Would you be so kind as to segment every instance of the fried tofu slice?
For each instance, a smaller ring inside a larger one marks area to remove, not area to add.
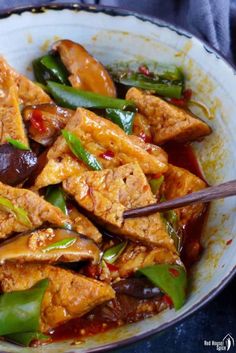
[[[21,263],[30,262],[56,263],[61,262],[93,261],[93,263],[98,263],[100,260],[100,250],[92,240],[73,231],[60,228],[45,228],[21,234],[2,243],[0,247],[0,263],[1,265],[8,261]],[[67,244],[64,246],[58,246],[58,243]]]
[[[65,128],[67,130],[74,133],[80,140],[84,148],[96,157],[100,163],[104,168],[113,168],[130,162],[137,161],[145,173],[153,174],[157,173],[161,174],[167,171],[167,156],[165,152],[159,148],[153,152],[151,148],[148,152],[150,146],[146,146],[143,142],[133,136],[126,135],[123,130],[109,120],[100,117],[88,110],[82,108],[78,108],[74,116],[70,119]],[[48,185],[59,183],[68,178],[82,173],[87,167],[78,161],[71,153],[64,138],[60,135],[48,152],[47,157],[48,162],[35,181],[35,188],[39,189]],[[112,152],[113,157],[109,158],[103,156],[108,151]]]
[[[176,253],[173,252],[168,249],[160,247],[156,247],[151,249],[146,246],[138,244],[129,243],[127,247],[114,264],[118,268],[119,276],[122,278],[128,277],[139,269],[156,264],[174,264],[180,262],[179,257]]]
[[[19,107],[18,92],[16,84],[14,80],[11,75],[11,72],[5,66],[1,66],[1,61],[0,63],[0,144],[3,144],[7,142],[7,138],[12,138],[18,140],[28,146],[28,141],[23,121],[21,115]]]
[[[84,215],[78,211],[75,207],[71,206],[69,208],[69,216],[73,223],[73,226],[76,231],[81,234],[85,235],[93,240],[97,243],[100,243],[102,239],[102,235],[92,222]]]
[[[63,323],[73,318],[79,317],[90,311],[95,307],[115,297],[115,292],[108,284],[92,279],[83,276],[61,268],[40,264],[16,264],[8,263],[0,267],[0,278],[1,288],[3,292],[9,292],[29,289],[42,279],[49,279],[49,285],[45,293],[41,306],[40,331],[45,333]]]
[[[44,92],[42,88],[37,85],[26,77],[16,72],[12,67],[11,68],[3,57],[0,57],[0,78],[6,70],[9,73],[17,88],[18,92],[19,99],[19,103],[21,103],[25,105],[32,105],[37,104],[48,103],[52,102],[51,98]]]
[[[106,96],[115,97],[116,95],[116,89],[114,84],[109,74],[103,65],[91,55],[87,52],[83,46],[70,40],[60,40],[54,44],[53,49],[58,51],[61,59],[70,74],[69,79],[73,87],[79,88],[83,90],[90,91]]]
[[[126,99],[131,100],[135,103],[139,111],[149,122],[152,136],[154,143],[159,145],[169,141],[175,141],[184,142],[197,140],[211,133],[211,128],[204,122],[189,111],[180,108],[167,102],[159,97],[150,94],[146,92],[133,87],[126,93]]]
[[[163,185],[163,192],[167,200],[169,200],[184,196],[193,192],[198,191],[207,187],[207,184],[201,179],[187,170],[183,168],[177,167],[169,164],[169,169],[165,175],[165,179]],[[190,221],[197,219],[201,214],[204,211],[205,207],[203,203],[199,203],[184,207],[175,210],[179,214],[180,225],[184,226]]]
[[[123,236],[135,241],[139,241],[148,245],[159,245],[171,249],[175,252],[173,241],[168,234],[164,223],[159,213],[150,216],[123,220],[123,214],[125,210],[150,204],[157,201],[151,191],[150,187],[144,174],[138,163],[130,163],[114,169],[108,169],[100,171],[90,172],[86,172],[79,176],[70,178],[63,183],[64,189],[75,198],[79,205],[91,213],[110,230]]]
[[[15,188],[4,184],[0,182],[0,197],[4,198],[11,202],[15,207],[23,209],[27,216],[28,220],[29,221],[25,222],[24,221],[26,217],[23,215],[23,221],[18,218],[20,217],[16,217],[16,213],[8,208],[1,205],[0,214],[0,238],[5,238],[9,236],[15,232],[21,232],[33,229],[39,227],[45,223],[47,223],[59,226],[63,226],[66,224],[70,224],[70,220],[59,208],[52,205],[39,196],[33,192],[27,189],[19,188]]]

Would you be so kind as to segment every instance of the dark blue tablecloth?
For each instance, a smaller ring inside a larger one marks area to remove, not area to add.
[[[139,12],[158,16],[158,17],[186,28],[191,32],[206,40],[217,49],[230,59],[235,60],[236,56],[236,50],[233,45],[236,32],[236,0],[222,0],[112,0],[86,0],[80,2],[87,3],[99,3],[109,5],[118,6]],[[205,340],[221,341],[228,333],[234,337],[235,341],[235,346],[230,348],[229,353],[236,352],[236,279],[234,279],[212,302],[183,322],[158,335],[146,339],[142,341],[121,349],[113,351],[113,353],[186,353],[206,353],[217,352],[216,348],[203,345]],[[39,4],[54,1],[24,0],[0,0],[0,10],[12,7],[18,5]]]

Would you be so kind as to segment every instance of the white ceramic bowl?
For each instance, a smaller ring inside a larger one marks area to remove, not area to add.
[[[99,59],[106,64],[117,61],[134,59],[144,61],[148,59],[156,60],[161,63],[181,65],[185,71],[187,79],[187,85],[193,89],[195,98],[205,103],[213,116],[208,122],[213,127],[213,133],[201,143],[193,143],[206,178],[210,185],[236,178],[236,78],[234,69],[220,56],[206,45],[194,37],[184,32],[157,20],[141,16],[137,17],[127,12],[110,8],[82,8],[77,5],[57,7],[52,6],[44,11],[32,11],[26,9],[14,10],[12,14],[2,16],[0,23],[0,53],[5,56],[12,66],[21,72],[31,76],[31,60],[46,52],[51,43],[60,38],[68,38],[81,43]],[[63,342],[37,349],[17,347],[7,343],[0,342],[0,350],[4,352],[28,353],[32,352],[69,353],[104,351],[139,339],[154,333],[159,332],[183,319],[197,310],[214,297],[235,274],[236,252],[235,234],[236,230],[236,197],[212,203],[208,222],[204,230],[203,243],[205,250],[200,262],[196,264],[193,277],[190,284],[191,291],[185,306],[178,311],[168,310],[158,315],[140,322],[115,329],[88,339],[83,343],[77,346],[67,342]],[[195,108],[195,112],[203,119],[207,119],[201,110]],[[230,245],[226,245],[229,239],[233,239]]]

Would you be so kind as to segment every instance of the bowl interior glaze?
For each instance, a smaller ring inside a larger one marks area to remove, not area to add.
[[[97,10],[93,7],[80,10],[79,6],[74,7],[69,8],[50,9],[40,12],[27,10],[7,16],[0,19],[0,53],[19,71],[32,77],[31,60],[45,53],[53,42],[61,38],[67,38],[80,42],[100,60],[106,65],[115,61],[139,60],[137,61],[155,60],[163,64],[168,64],[172,63],[183,67],[187,78],[187,85],[193,89],[195,99],[201,101],[208,107],[210,114],[210,119],[198,108],[192,107],[193,111],[210,124],[214,132],[200,143],[194,143],[194,147],[201,165],[204,174],[209,184],[226,181],[235,178],[236,172],[236,78],[234,69],[223,59],[203,43],[185,32],[176,29],[157,20],[136,17],[127,12],[109,8]],[[5,342],[0,342],[0,352],[37,353],[41,352],[60,353],[103,352],[107,349],[117,347],[129,342],[135,341],[152,333],[159,332],[179,321],[195,311],[212,298],[232,277],[235,270],[235,263],[236,243],[235,239],[236,227],[236,197],[228,199],[217,201],[211,205],[207,224],[204,229],[203,242],[205,250],[201,259],[195,266],[191,279],[189,296],[186,305],[179,311],[170,310],[135,324],[125,326],[93,337],[77,345],[71,345],[71,342],[62,342],[39,348],[21,348]],[[230,245],[225,245],[229,239],[234,239]]]

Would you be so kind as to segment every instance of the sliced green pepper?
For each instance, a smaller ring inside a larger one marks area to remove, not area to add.
[[[176,229],[178,225],[178,216],[177,212],[173,210],[169,210],[164,212],[164,216],[168,222],[172,225],[174,229]]]
[[[150,186],[153,194],[156,195],[159,190],[161,186],[164,181],[164,176],[162,176],[158,178],[154,178],[149,181]]]
[[[45,198],[48,202],[57,207],[61,209],[62,212],[66,215],[68,215],[68,212],[65,199],[65,195],[61,187],[57,186],[49,186],[47,189],[45,196]]]
[[[7,138],[6,141],[16,148],[22,150],[30,150],[30,148],[20,141],[15,139],[9,138]]]
[[[186,272],[183,266],[166,264],[157,264],[152,266],[146,267],[141,269],[136,272],[139,276],[141,274],[147,277],[154,285],[158,287],[172,299],[174,306],[176,310],[180,309],[184,304],[186,298],[187,278]]]
[[[130,107],[130,110],[134,110],[136,105],[131,101],[120,99],[108,97],[99,94],[78,89],[50,81],[48,81],[47,86],[51,95],[52,95],[56,102],[58,104],[63,107],[74,109],[78,107],[93,108],[104,109],[108,108],[121,109],[123,110]]]
[[[24,333],[15,333],[7,335],[5,335],[5,338],[8,340],[18,344],[24,346],[28,347],[32,341],[38,340],[41,341],[47,341],[50,337],[40,332],[26,332]]]
[[[42,84],[46,84],[48,80],[50,80],[58,82],[64,84],[69,84],[68,77],[69,74],[64,65],[61,61],[59,57],[55,55],[48,54],[33,61],[33,68],[35,77],[38,82]]]
[[[49,283],[48,279],[43,279],[30,289],[6,293],[0,295],[0,335],[6,335],[16,333],[38,331],[40,323],[40,312],[42,300]]]
[[[170,236],[173,240],[176,248],[179,253],[181,251],[182,241],[181,237],[178,232],[172,225],[170,222],[165,219],[164,220],[166,226],[166,230]]]
[[[135,113],[134,112],[119,110],[121,109],[115,109],[108,108],[106,111],[107,117],[124,130],[126,134],[131,134],[133,129],[133,122]]]
[[[179,84],[161,83],[153,81],[153,82],[146,80],[135,75],[131,76],[132,75],[125,77],[124,77],[119,80],[120,83],[129,86],[136,87],[147,90],[153,91],[159,95],[166,97],[173,98],[179,98],[182,96],[183,86]]]
[[[103,261],[104,259],[107,263],[111,264],[115,262],[125,249],[127,245],[127,241],[118,244],[106,250],[103,255]]]
[[[43,252],[48,252],[59,249],[65,249],[71,246],[76,242],[77,238],[75,237],[73,238],[67,238],[63,239],[60,241],[53,243],[46,247],[47,248],[42,249]]]
[[[69,147],[76,157],[77,157],[81,160],[93,170],[102,170],[102,167],[95,157],[87,151],[85,150],[77,136],[73,133],[66,130],[62,130],[62,134],[66,141]]]
[[[28,215],[27,211],[20,207],[14,205],[11,201],[6,198],[2,197],[0,197],[0,209],[1,207],[5,210],[13,214],[17,220],[19,222],[24,225],[31,228],[32,224],[28,216]]]

